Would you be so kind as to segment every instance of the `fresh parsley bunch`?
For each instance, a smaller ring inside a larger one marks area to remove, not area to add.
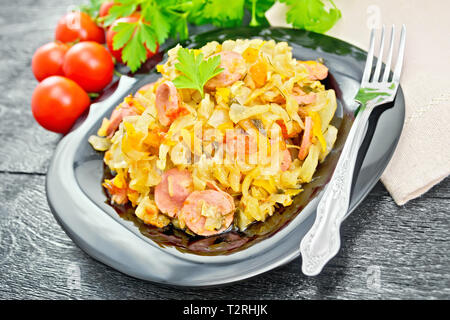
[[[102,20],[103,26],[109,26],[117,19],[131,15],[136,11],[140,11],[140,19],[135,22],[123,22],[114,26],[115,35],[113,39],[113,46],[115,50],[123,48],[122,59],[134,73],[146,60],[146,47],[151,51],[155,49],[157,43],[162,44],[169,38],[184,40],[188,37],[188,23],[199,25],[210,24],[219,27],[236,27],[242,25],[245,10],[251,13],[250,26],[269,25],[264,14],[277,0],[113,0],[118,4],[110,8],[109,14]],[[279,0],[289,6],[286,18],[294,27],[322,33],[330,29],[341,17],[341,13],[332,0]],[[96,17],[101,0],[90,0],[91,6],[87,5],[83,6],[83,10]]]

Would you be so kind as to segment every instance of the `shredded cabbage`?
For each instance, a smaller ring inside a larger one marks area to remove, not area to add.
[[[159,123],[156,90],[161,83],[174,80],[180,73],[175,67],[179,45],[168,51],[168,60],[157,68],[163,77],[135,95],[124,98],[124,105],[133,106],[137,114],[122,118],[112,138],[104,138],[114,119],[105,119],[96,136],[90,136],[89,141],[95,150],[104,152],[104,163],[116,174],[115,178],[104,182],[113,199],[129,201],[136,207],[135,213],[144,223],[163,228],[170,223],[191,233],[182,216],[170,217],[160,211],[155,201],[155,188],[161,181],[161,175],[171,169],[188,170],[191,175],[194,191],[213,189],[227,194],[235,203],[236,227],[243,230],[255,221],[264,221],[275,212],[277,207],[291,205],[294,197],[302,191],[302,185],[311,181],[319,163],[323,161],[332,149],[337,137],[337,129],[330,124],[337,107],[335,92],[327,89],[318,81],[312,81],[308,69],[292,57],[292,50],[286,42],[241,39],[225,41],[221,44],[214,41],[197,50],[207,58],[217,53],[231,51],[242,56],[242,65],[232,66],[229,72],[231,77],[233,70],[248,70],[233,82],[205,90],[204,99],[193,89],[177,89],[179,113],[170,116],[170,124],[166,126]],[[205,229],[211,231],[221,229],[225,219],[217,208],[208,203],[203,203],[200,212],[205,221]],[[309,152],[304,162],[296,158],[305,127],[304,122],[306,116],[312,117],[313,125]],[[254,64],[265,67],[261,79],[251,78],[261,74],[249,72]],[[296,97],[307,94],[314,99],[298,104]],[[284,152],[287,147],[295,157],[287,160]],[[290,160],[283,171],[281,162]]]

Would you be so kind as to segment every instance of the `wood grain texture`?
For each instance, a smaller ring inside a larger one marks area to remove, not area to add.
[[[73,2],[69,0],[51,0],[47,1],[19,0],[15,2],[0,0],[0,86],[2,90],[0,97],[0,199],[2,203],[0,210],[0,298],[5,299],[214,299],[436,299],[450,299],[450,259],[449,255],[450,205],[450,177],[445,180],[425,195],[401,207],[396,206],[382,184],[378,183],[365,200],[342,226],[343,246],[338,255],[329,263],[320,276],[313,278],[304,277],[300,270],[300,259],[259,276],[236,284],[210,289],[185,289],[165,287],[149,283],[126,276],[90,258],[69,239],[50,213],[45,196],[45,172],[60,136],[46,131],[34,122],[30,109],[31,94],[36,83],[30,69],[31,58],[35,48],[53,39],[53,31],[57,20]],[[80,277],[79,285],[72,281],[79,271]],[[380,283],[372,281],[379,275]]]
[[[0,99],[0,141],[2,141],[2,152],[0,152],[0,171],[8,171],[34,173],[45,173],[51,156],[60,136],[45,130],[36,123],[33,118],[30,105],[32,92],[37,84],[31,70],[31,61],[34,51],[40,46],[53,40],[55,27],[58,20],[68,8],[70,1],[30,1],[20,0],[16,1],[0,0],[0,39],[2,44],[0,48],[0,86],[1,90]]]

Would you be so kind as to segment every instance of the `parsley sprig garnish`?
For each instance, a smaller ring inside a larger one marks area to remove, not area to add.
[[[180,48],[177,53],[178,59],[178,63],[174,65],[176,69],[182,73],[182,74],[175,78],[173,82],[176,87],[180,89],[188,88],[197,90],[201,93],[202,99],[204,96],[204,86],[208,80],[221,73],[224,69],[219,67],[221,59],[219,55],[211,57],[206,60],[201,52],[197,53],[193,50],[182,48]]]

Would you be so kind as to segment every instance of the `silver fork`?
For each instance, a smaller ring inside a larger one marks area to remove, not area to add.
[[[371,30],[370,45],[360,88],[354,100],[361,105],[348,136],[332,177],[325,189],[317,208],[317,215],[314,224],[302,240],[300,246],[302,258],[302,270],[305,275],[312,276],[318,275],[329,260],[338,253],[340,246],[340,226],[348,211],[350,200],[352,181],[358,151],[365,136],[366,126],[370,115],[374,108],[394,100],[398,89],[403,62],[406,33],[406,28],[403,24],[401,32],[397,60],[392,79],[389,80],[394,47],[395,27],[392,25],[390,44],[385,68],[381,80],[380,77],[384,47],[385,27],[382,27],[380,47],[376,67],[372,73],[373,58],[375,39],[375,30]]]

